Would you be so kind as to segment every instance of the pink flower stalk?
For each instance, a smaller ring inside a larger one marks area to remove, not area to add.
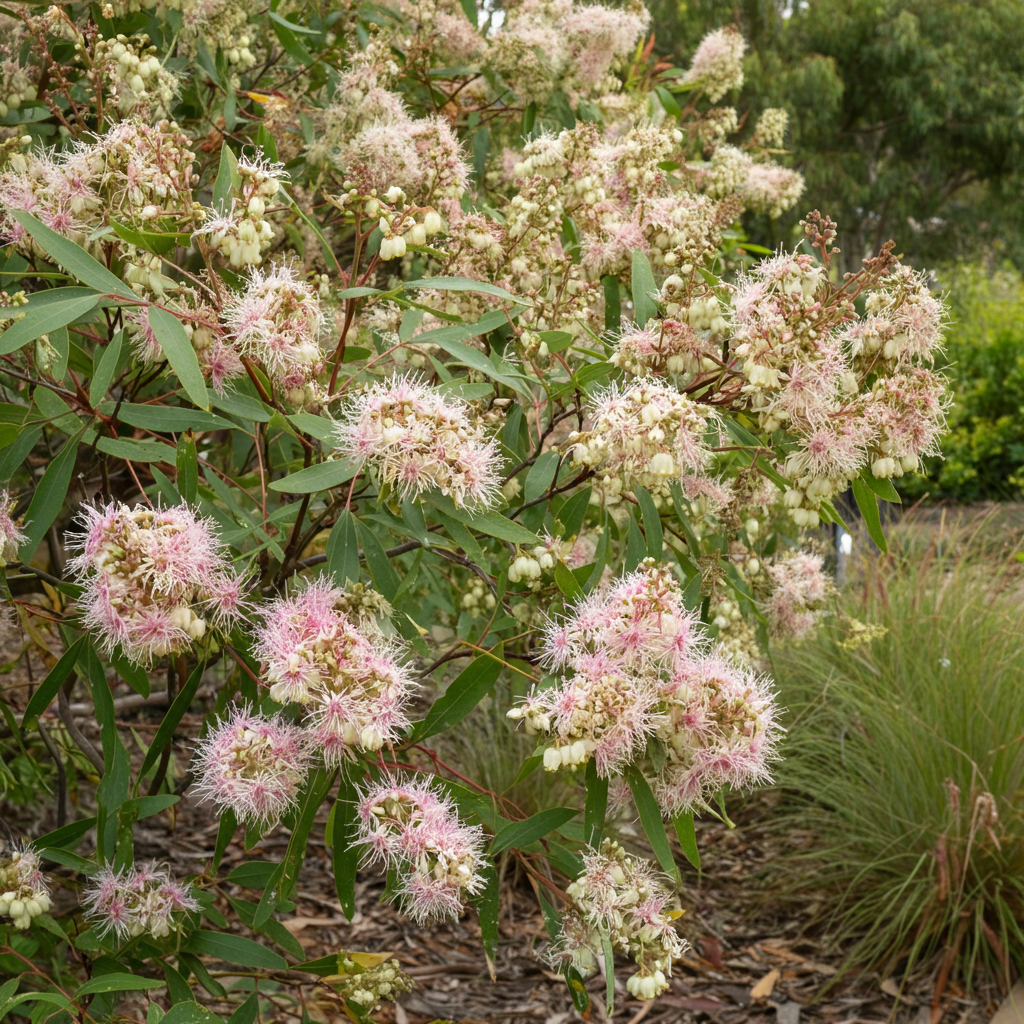
[[[154,863],[138,868],[134,867],[115,872],[107,866],[93,877],[84,894],[85,909],[100,934],[113,933],[121,942],[147,934],[155,938],[164,938],[180,925],[180,918],[175,919],[174,915],[199,910],[199,903],[192,895],[191,886],[179,883],[165,870],[158,869]]]
[[[254,650],[263,663],[263,676],[270,685],[270,697],[283,703],[296,702],[306,707],[307,719],[328,763],[340,763],[352,750],[373,751],[397,739],[410,722],[404,711],[416,683],[397,657],[396,649],[379,634],[358,626],[345,611],[345,593],[321,577],[294,596],[273,601],[262,614]]]
[[[380,862],[403,877],[397,896],[404,910],[420,924],[433,920],[453,919],[460,913],[465,897],[481,891],[486,883],[481,873],[484,838],[481,826],[466,826],[459,819],[451,802],[426,782],[398,777],[372,784],[360,794],[357,809],[360,837],[358,842],[366,846],[368,863]]]
[[[709,32],[701,42],[692,59],[690,67],[683,79],[684,83],[702,89],[710,102],[715,103],[730,90],[740,88],[744,80],[742,59],[746,46],[745,40],[733,26]]]
[[[812,633],[820,617],[820,611],[826,600],[833,593],[832,581],[822,570],[823,556],[792,550],[778,561],[765,567],[772,584],[772,590],[767,607],[768,628],[772,635],[780,639],[803,640]]]
[[[309,284],[299,279],[294,266],[284,263],[267,270],[253,269],[246,290],[235,297],[224,309],[223,317],[240,351],[258,361],[285,392],[288,399],[294,405],[308,405],[307,391],[323,368],[325,358],[318,342],[325,323],[317,293]]]
[[[414,497],[433,489],[451,497],[456,505],[488,506],[497,499],[500,476],[500,458],[495,440],[486,440],[480,422],[474,421],[467,403],[448,399],[412,377],[392,377],[388,382],[376,384],[351,402],[338,426],[337,443],[342,453],[359,462],[368,464],[377,472],[382,490],[395,491],[401,498]]]
[[[195,755],[196,771],[199,780],[195,790],[202,800],[214,800],[220,811],[231,809],[240,820],[268,830],[295,804],[307,776],[310,759],[310,737],[306,731],[277,717],[268,718],[246,708],[234,708],[227,718],[214,727],[197,746]]]
[[[28,538],[11,517],[11,511],[14,505],[14,501],[6,490],[1,490],[0,495],[0,569],[10,561],[18,560],[21,545],[25,543]]]
[[[184,651],[203,638],[211,622],[221,631],[229,630],[243,612],[240,586],[209,520],[200,519],[187,505],[155,509],[139,505],[132,509],[116,501],[100,509],[84,505],[78,520],[85,532],[69,535],[69,545],[80,552],[67,563],[83,585],[83,619],[88,628],[99,632],[104,649],[111,654],[119,645],[128,659],[137,664],[150,664],[154,658]]]

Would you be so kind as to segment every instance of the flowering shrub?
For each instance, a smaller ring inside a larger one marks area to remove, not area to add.
[[[25,1004],[108,1020],[124,990],[162,989],[149,1013],[188,1000],[187,977],[215,992],[200,955],[275,971],[301,959],[272,915],[287,912],[321,807],[342,910],[353,915],[356,866],[383,865],[391,898],[421,926],[477,909],[486,955],[498,948],[498,858],[547,859],[566,915],[549,953],[586,1009],[580,974],[623,953],[638,964],[627,991],[643,1000],[663,992],[686,945],[675,931],[672,890],[681,880],[666,824],[697,864],[692,816],[769,777],[780,732],[763,642],[811,632],[830,595],[819,558],[791,553],[802,528],[840,520],[830,499],[850,486],[879,544],[877,498],[897,499],[891,482],[936,450],[947,394],[929,364],[940,340],[944,306],[886,247],[855,276],[833,279],[834,224],[816,212],[807,216],[805,245],[760,261],[733,227],[744,208],[776,213],[800,199],[802,178],[774,160],[786,134],[782,111],[767,111],[743,149],[733,144],[737,111],[713,105],[742,83],[743,40],[730,28],[709,35],[685,71],[651,61],[644,9],[523,0],[498,25],[446,0],[387,0],[386,9],[282,2],[267,13],[232,0],[113,0],[98,7],[9,4],[0,15],[0,282],[0,478],[0,554],[19,597],[10,599],[48,673],[17,713],[59,766],[55,825],[24,851],[0,900],[17,931],[31,926],[52,944],[24,990],[0,986],[0,1015]],[[519,773],[558,772],[582,786],[580,805],[525,812],[444,762],[428,741],[462,723],[504,676],[518,697],[508,712],[537,743]],[[207,800],[221,817],[213,857],[194,878],[135,864],[134,821]],[[345,951],[291,967],[327,980],[357,1020],[412,982],[373,954]],[[258,879],[263,896],[236,921],[221,865],[241,823],[247,849],[274,827],[290,832],[286,856]],[[169,705],[150,744],[123,728],[113,697],[126,686],[143,695],[166,678]],[[663,876],[603,834],[609,800],[633,804]],[[170,753],[204,680],[217,693],[182,765]],[[72,902],[53,914],[41,872],[52,863],[74,871]],[[79,820],[67,822],[66,773],[84,790],[100,779]],[[43,962],[93,970],[79,988],[56,985]],[[78,685],[96,712],[84,721],[69,700]],[[264,998],[288,1007],[287,986]],[[234,1016],[255,1019],[256,996]]]

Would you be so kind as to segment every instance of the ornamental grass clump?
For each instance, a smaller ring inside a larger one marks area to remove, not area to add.
[[[778,782],[796,800],[793,815],[781,824],[789,836],[795,824],[817,837],[808,852],[791,855],[784,875],[793,888],[829,891],[828,936],[847,956],[846,969],[869,967],[904,974],[938,967],[938,997],[947,979],[970,986],[986,971],[1007,987],[1024,964],[1024,810],[1019,799],[1024,778],[1024,646],[1021,642],[1021,580],[992,565],[929,559],[921,569],[902,561],[889,568],[865,566],[862,583],[848,592],[841,606],[852,618],[836,620],[813,640],[786,649],[774,660],[781,701],[790,709],[788,742]]]

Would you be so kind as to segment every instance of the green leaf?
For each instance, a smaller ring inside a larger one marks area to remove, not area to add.
[[[192,702],[199,686],[205,666],[205,662],[199,662],[194,668],[164,716],[143,761],[138,777],[142,779],[156,762],[164,747],[171,741],[174,733]]]
[[[200,369],[197,355],[181,322],[171,313],[152,304],[148,310],[149,325],[161,347],[170,365],[192,402],[201,409],[209,411],[210,406],[209,395]]]
[[[496,512],[490,511],[472,511],[463,506],[456,506],[450,497],[432,493],[428,498],[429,503],[446,514],[479,532],[510,543],[536,545],[540,543],[540,537]]]
[[[575,493],[565,501],[556,517],[563,527],[561,535],[562,539],[567,540],[578,534],[589,507],[592,488],[588,487]]]
[[[625,571],[632,572],[646,556],[646,542],[637,522],[636,517],[631,511],[628,520],[628,533],[625,557]]]
[[[650,493],[644,488],[637,485],[634,489],[634,495],[637,499],[642,514],[644,530],[646,535],[647,553],[650,557],[660,560],[664,557],[664,544],[663,533],[660,515]]]
[[[560,454],[551,450],[542,454],[530,469],[525,482],[523,494],[523,500],[527,503],[539,498],[547,492],[554,482],[561,460]]]
[[[117,236],[140,249],[164,256],[171,252],[180,245],[188,245],[190,236],[185,233],[151,231],[129,227],[111,219],[110,224]]]
[[[339,902],[347,919],[351,921],[355,913],[355,885],[357,868],[360,857],[360,848],[354,841],[358,833],[356,815],[358,791],[347,775],[342,772],[338,795],[333,812],[331,840],[334,879]]]
[[[215,873],[219,867],[226,849],[234,835],[237,828],[237,820],[233,811],[229,807],[221,813],[212,863],[212,869]]]
[[[360,573],[358,542],[355,519],[349,509],[344,509],[330,532],[326,546],[327,570],[332,574],[339,585],[344,586],[347,581],[358,582]]]
[[[94,308],[100,297],[95,291],[74,287],[49,290],[40,294],[40,299],[26,307],[16,307],[7,312],[24,312],[24,316],[10,325],[0,336],[0,356],[12,353],[31,341],[71,324]]]
[[[269,489],[280,492],[300,494],[326,490],[340,485],[352,479],[359,470],[360,465],[347,457],[316,464],[269,483]]]
[[[282,957],[259,942],[237,935],[206,930],[200,930],[191,935],[183,948],[187,951],[199,955],[209,956],[233,964],[243,965],[260,969],[287,969],[287,962]]]
[[[493,963],[497,956],[499,940],[500,894],[499,880],[493,864],[488,863],[479,871],[485,881],[485,886],[477,895],[470,897],[477,911],[482,943],[492,980],[495,980]]]
[[[607,810],[609,783],[607,777],[598,777],[595,759],[591,758],[586,764],[585,779],[586,796],[584,810],[584,842],[593,849],[599,849]]]
[[[273,11],[269,11],[268,15],[271,21],[273,29],[283,49],[294,59],[299,63],[307,67],[315,62],[314,57],[304,45],[296,38],[296,33],[306,33],[315,34],[288,21]]]
[[[39,544],[61,511],[70,485],[76,460],[79,442],[84,431],[80,431],[70,438],[48,466],[36,489],[24,518],[26,523],[24,531],[27,537],[20,550],[21,561],[30,562]]]
[[[500,643],[492,652],[474,659],[451,683],[444,694],[435,701],[424,720],[414,727],[413,734],[415,741],[419,742],[431,736],[451,728],[463,719],[493,687],[503,667],[503,648]]]
[[[863,478],[856,478],[851,483],[853,493],[858,506],[864,519],[865,525],[871,538],[883,553],[887,553],[887,544],[882,530],[877,501],[875,493]]]
[[[136,439],[100,437],[96,443],[97,449],[116,458],[134,462],[175,464],[176,459],[176,449],[165,442],[140,440]]]
[[[700,871],[700,855],[696,837],[694,817],[692,812],[685,812],[676,816],[672,821],[683,853],[694,868]]]
[[[649,320],[657,316],[657,306],[651,295],[657,291],[652,268],[646,255],[641,250],[637,249],[633,251],[631,287],[635,320],[639,327],[645,326]]]
[[[400,581],[380,541],[371,529],[360,521],[356,520],[357,531],[369,572],[375,587],[389,602],[393,602],[398,591]]]
[[[865,467],[861,474],[861,478],[876,495],[883,500],[891,503],[902,504],[900,496],[890,479],[874,477],[869,467]]]
[[[419,288],[435,290],[462,291],[478,292],[498,297],[513,302],[530,305],[523,299],[519,298],[500,287],[489,283],[461,277],[433,277],[404,282],[402,286],[406,290]]]
[[[227,143],[221,146],[218,172],[212,189],[212,206],[220,214],[228,212],[230,205],[229,201],[235,187],[240,184],[240,177],[237,170],[237,159]]]
[[[662,868],[678,884],[680,880],[679,873],[658,805],[647,780],[636,766],[631,766],[626,774],[626,778],[639,814],[641,824],[658,861]]]
[[[36,240],[44,251],[65,269],[69,275],[101,293],[128,299],[135,303],[139,300],[127,284],[113,274],[79,245],[46,226],[29,213],[22,211],[11,211],[11,216]]]
[[[55,849],[71,845],[77,845],[82,838],[96,823],[95,817],[90,817],[76,822],[72,822],[42,836],[34,841],[34,845],[40,850]]]
[[[678,103],[672,95],[665,87],[656,85],[654,89],[659,101],[667,114],[676,118],[680,117],[682,112]]]
[[[605,313],[604,322],[606,331],[616,333],[621,330],[621,300],[619,280],[615,275],[606,275],[602,279],[605,303]]]
[[[546,346],[549,352],[553,354],[566,350],[572,345],[575,339],[571,333],[566,331],[550,330],[539,332],[539,336]]]
[[[614,1012],[615,971],[614,966],[614,952],[611,941],[610,935],[606,929],[600,928],[606,985],[606,1016],[609,1020]]]
[[[111,973],[96,976],[88,980],[75,991],[72,998],[76,1001],[86,995],[109,992],[126,991],[141,991],[164,987],[164,981],[140,977],[134,974],[122,973]]]
[[[310,774],[303,793],[300,797],[300,806],[285,855],[283,863],[283,869],[277,887],[277,899],[285,899],[289,897],[297,881],[305,856],[308,838],[316,816],[335,778],[336,769],[317,768]]]
[[[495,855],[509,848],[524,848],[563,825],[574,817],[578,812],[575,808],[565,807],[555,807],[537,813],[522,821],[510,823],[498,831],[491,845],[490,852]]]
[[[554,572],[555,582],[564,596],[571,602],[580,601],[584,596],[584,592],[572,572],[563,562],[559,561],[555,564]]]
[[[106,346],[98,350],[94,359],[94,373],[89,385],[89,402],[95,408],[105,397],[116,372],[124,338],[126,332],[118,330]]]
[[[23,717],[23,722],[27,722],[43,713],[49,706],[61,687],[73,671],[79,655],[86,641],[84,636],[76,640],[61,657],[29,699]]]
[[[234,1011],[228,1020],[228,1024],[255,1024],[258,1012],[258,993],[254,992]]]
[[[180,433],[190,429],[197,432],[230,429],[237,429],[232,422],[213,413],[192,409],[178,407],[157,405],[123,404],[120,408],[118,415],[120,420],[130,425],[159,432]]]
[[[223,1024],[221,1019],[209,1010],[193,1001],[181,1001],[175,1003],[161,1019],[160,1024]]]
[[[179,491],[186,502],[193,503],[196,498],[198,486],[198,464],[196,444],[191,429],[179,437],[176,456],[177,478],[177,484]]]
[[[590,997],[583,978],[579,971],[570,965],[566,966],[563,972],[573,1005],[576,1010],[585,1020],[589,1018]]]
[[[243,887],[264,890],[269,885],[274,875],[280,869],[280,864],[268,861],[245,861],[235,866],[225,878],[225,882],[235,884]]]

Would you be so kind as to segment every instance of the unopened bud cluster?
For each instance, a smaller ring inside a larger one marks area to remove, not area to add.
[[[584,872],[565,889],[571,903],[560,937],[547,957],[556,965],[567,962],[585,973],[593,970],[608,938],[614,951],[633,959],[639,969],[627,980],[627,989],[636,999],[649,1000],[668,989],[673,963],[687,951],[688,945],[676,932],[673,922],[680,915],[671,892],[657,875],[649,861],[629,855],[616,841],[605,839],[599,851],[584,855]]]
[[[414,983],[395,961],[390,959],[370,967],[362,967],[347,954],[339,963],[339,973],[343,973],[348,977],[333,984],[343,997],[353,1001],[366,1011],[373,1012],[382,1000],[395,1001],[398,996],[413,989]]]
[[[131,662],[148,665],[157,657],[188,650],[196,642],[202,640],[211,626],[221,632],[228,630],[241,614],[244,596],[240,579],[235,575],[210,522],[200,518],[186,505],[167,508],[134,507],[114,502],[100,509],[85,505],[78,519],[85,532],[69,535],[69,544],[80,551],[68,563],[83,587],[83,618],[87,627],[99,632],[104,650],[111,654],[119,648]]]
[[[456,505],[491,505],[499,485],[500,458],[494,441],[485,439],[482,426],[465,402],[449,397],[411,377],[395,376],[386,382],[375,384],[349,403],[337,428],[337,444],[343,454],[375,470],[383,491],[394,492],[403,499],[434,490],[451,497]]]
[[[399,875],[400,883],[396,894],[405,911],[421,924],[433,920],[440,921],[457,917],[466,897],[480,892],[486,883],[480,872],[483,862],[483,833],[480,826],[466,826],[459,819],[451,802],[425,782],[395,778],[372,784],[361,793],[357,806],[361,845],[365,846],[370,863],[379,861]]]
[[[127,868],[116,872],[108,867],[93,876],[84,894],[86,913],[101,934],[114,934],[120,942],[147,934],[157,939],[166,937],[181,924],[181,914],[199,910],[199,903],[192,895],[190,886],[179,882],[166,871],[151,865]]]
[[[238,268],[260,264],[274,237],[273,227],[265,217],[268,203],[274,199],[287,176],[280,165],[271,163],[260,157],[250,158],[242,157],[236,162],[241,185],[232,197],[228,211],[212,217],[201,230],[201,234],[209,236],[209,245],[224,256],[232,267]]]
[[[591,430],[582,433],[574,432],[567,440],[574,463],[592,468],[596,476],[595,499],[610,505],[620,501],[622,494],[639,485],[649,489],[658,501],[668,496],[668,485],[689,476],[704,476],[711,456],[705,436],[715,412],[708,406],[695,402],[674,388],[654,378],[641,378],[622,389],[615,385],[594,399]]]
[[[577,568],[587,563],[593,557],[595,545],[589,538],[581,537],[564,540],[545,533],[542,543],[531,548],[517,548],[508,572],[509,581],[513,583],[522,583],[531,589],[540,589],[542,577],[546,572],[549,576],[560,562],[571,569]]]
[[[33,849],[14,849],[0,860],[0,918],[8,917],[15,928],[21,930],[29,928],[34,918],[48,911],[51,906],[51,899],[39,865],[39,856]]]

